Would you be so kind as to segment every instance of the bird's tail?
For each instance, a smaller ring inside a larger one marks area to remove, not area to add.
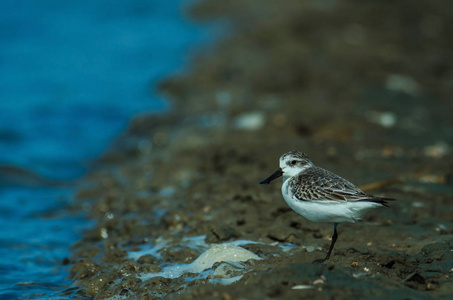
[[[389,204],[388,206],[387,201],[396,201],[396,199],[392,198],[378,197],[372,196],[368,199],[361,200],[359,201],[364,201],[378,203],[382,205],[382,206],[389,207]]]

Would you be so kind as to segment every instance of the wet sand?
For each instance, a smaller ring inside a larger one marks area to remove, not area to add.
[[[86,210],[98,224],[74,245],[72,257],[63,263],[73,265],[70,275],[78,288],[77,297],[103,299],[114,296],[135,299],[254,299],[310,297],[318,299],[381,298],[403,299],[450,298],[453,287],[453,127],[451,90],[453,86],[452,4],[442,1],[355,2],[351,1],[248,1],[205,1],[192,8],[190,14],[199,20],[227,19],[233,33],[196,57],[186,74],[164,80],[159,87],[172,102],[173,108],[167,115],[137,116],[86,178],[78,191],[76,208]],[[295,149],[307,153],[315,164],[328,169],[363,187],[370,194],[398,199],[390,208],[377,210],[358,223],[339,225],[339,237],[331,259],[321,265],[310,262],[326,255],[332,233],[332,225],[312,223],[293,212],[284,201],[277,181],[267,186],[257,184],[278,168],[278,159],[282,153]],[[170,264],[189,264],[199,257],[203,250],[183,244],[184,238],[202,236],[206,245],[240,240],[255,241],[241,245],[263,259],[244,262],[243,278],[230,285],[222,285],[187,273],[175,278],[155,277],[144,280],[139,274],[157,273]],[[165,244],[156,255],[130,256],[161,242]],[[280,245],[292,245],[285,251]]]

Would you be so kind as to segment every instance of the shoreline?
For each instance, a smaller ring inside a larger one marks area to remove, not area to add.
[[[449,67],[451,62],[432,60],[453,47],[442,40],[449,15],[441,2],[426,8],[415,4],[409,12],[406,4],[350,4],[341,0],[330,6],[288,0],[289,6],[281,7],[269,1],[246,1],[239,8],[234,4],[201,2],[192,11],[197,17],[220,16],[230,19],[236,31],[195,61],[187,74],[165,80],[159,87],[175,104],[168,114],[136,117],[87,177],[78,192],[76,206],[88,212],[97,225],[74,245],[69,263],[73,264],[70,274],[80,297],[171,298],[287,298],[301,296],[300,285],[314,287],[303,291],[304,296],[322,298],[377,297],[415,298],[428,297],[447,298],[453,285],[451,274],[453,240],[451,167],[453,156],[450,145],[453,141],[449,112],[453,105],[447,94],[453,74],[438,69]],[[395,206],[372,214],[359,224],[344,224],[339,229],[340,238],[330,260],[321,266],[310,262],[325,255],[332,227],[307,221],[286,206],[277,183],[264,187],[257,184],[275,170],[280,154],[293,149],[305,151],[315,164],[328,169],[359,185],[401,178],[396,184],[380,186],[369,193],[399,199]],[[202,254],[202,249],[181,243],[186,237],[201,237],[207,246],[244,239],[251,242],[241,246],[264,259],[247,263],[242,278],[230,286],[210,283],[207,278],[193,279],[188,274],[172,279],[159,276],[142,281],[140,274],[161,272],[166,264],[190,264]],[[421,29],[417,40],[411,35],[420,22],[434,14],[443,25],[440,33],[427,35]],[[166,243],[158,252],[133,259],[130,254],[154,247],[163,239]],[[387,22],[396,18],[400,23],[389,32]],[[296,245],[285,252],[277,245]],[[348,21],[340,18],[347,11]]]

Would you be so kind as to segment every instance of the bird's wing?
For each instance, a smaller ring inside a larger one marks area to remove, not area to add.
[[[323,201],[327,200],[334,201],[357,201],[370,199],[368,198],[372,197],[366,194],[359,188],[345,179],[331,172],[321,168],[315,167],[315,169],[304,173],[291,179],[295,181],[291,185],[293,188],[293,195],[298,199],[304,201],[310,200],[317,201]]]

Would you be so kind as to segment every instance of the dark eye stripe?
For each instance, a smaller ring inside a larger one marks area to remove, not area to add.
[[[303,160],[290,160],[292,161],[288,161],[287,164],[287,165],[292,166],[294,166],[299,163],[301,165],[307,165],[308,163],[307,161]]]

